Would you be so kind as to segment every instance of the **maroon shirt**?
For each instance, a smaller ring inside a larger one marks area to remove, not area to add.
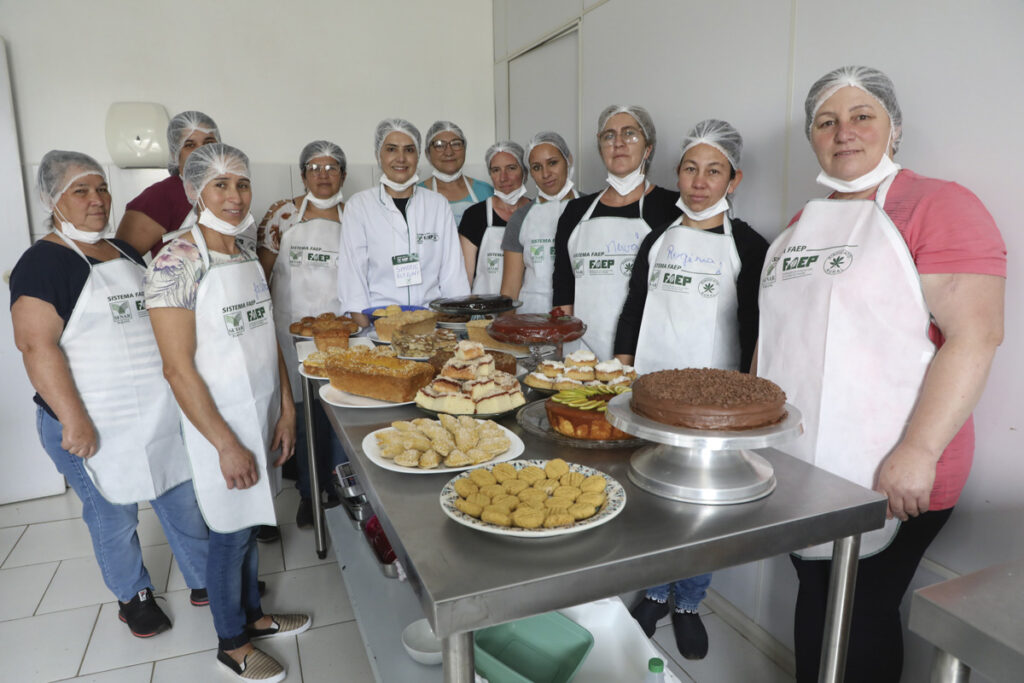
[[[126,205],[126,210],[139,211],[162,226],[165,234],[179,228],[192,207],[185,193],[182,180],[179,175],[173,175],[148,187]],[[149,251],[154,258],[163,246],[161,241]]]

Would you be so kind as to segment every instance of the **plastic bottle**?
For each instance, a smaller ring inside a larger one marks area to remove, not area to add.
[[[664,683],[665,679],[664,672],[664,661],[661,659],[656,657],[654,658],[650,658],[648,664],[648,670],[644,679],[644,683]]]

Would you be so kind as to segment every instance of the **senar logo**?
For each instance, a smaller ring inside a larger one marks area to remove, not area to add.
[[[122,324],[131,321],[132,317],[130,303],[132,302],[125,300],[127,301],[108,302],[112,314],[112,318],[115,323]]]
[[[852,265],[853,255],[848,249],[842,248],[829,254],[825,259],[823,265],[823,269],[826,274],[835,275],[842,273]]]
[[[238,336],[244,333],[245,330],[242,318],[242,311],[232,313],[228,313],[223,315],[227,332],[231,336]]]

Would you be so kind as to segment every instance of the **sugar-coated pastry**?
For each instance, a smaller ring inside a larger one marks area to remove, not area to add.
[[[418,432],[404,432],[401,441],[405,448],[420,451],[425,451],[431,448],[431,441],[423,433]]]
[[[458,419],[448,414],[439,414],[439,420],[444,428],[454,435],[455,430],[459,427]]]
[[[467,451],[477,445],[479,438],[476,428],[467,428],[460,425],[460,427],[456,429],[454,434],[456,447],[463,451]]]
[[[452,448],[445,457],[444,463],[446,467],[462,467],[474,464],[473,460],[464,452],[456,448]],[[455,483],[465,482],[473,486],[474,492],[478,489],[477,485],[470,480],[466,479],[460,479]],[[461,494],[456,485],[456,491]]]
[[[436,438],[431,438],[431,447],[444,457],[449,457],[456,448],[454,439],[451,434],[442,428]]]
[[[418,467],[420,459],[420,451],[409,449],[410,450],[405,450],[394,458],[394,462],[400,466],[409,467]]]
[[[432,469],[438,467],[441,463],[441,458],[439,454],[432,449],[426,449],[420,456],[418,466],[423,469]]]
[[[511,445],[510,439],[503,435],[499,437],[491,437],[480,439],[474,446],[494,456],[501,454],[507,451]]]
[[[467,456],[471,458],[474,464],[481,464],[490,460],[494,457],[491,454],[478,448],[473,448],[466,452]]]

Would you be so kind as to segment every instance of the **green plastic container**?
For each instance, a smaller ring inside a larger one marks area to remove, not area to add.
[[[474,635],[475,668],[477,672],[491,683],[567,683],[571,681],[593,646],[593,637],[590,632],[556,611],[476,631]]]

